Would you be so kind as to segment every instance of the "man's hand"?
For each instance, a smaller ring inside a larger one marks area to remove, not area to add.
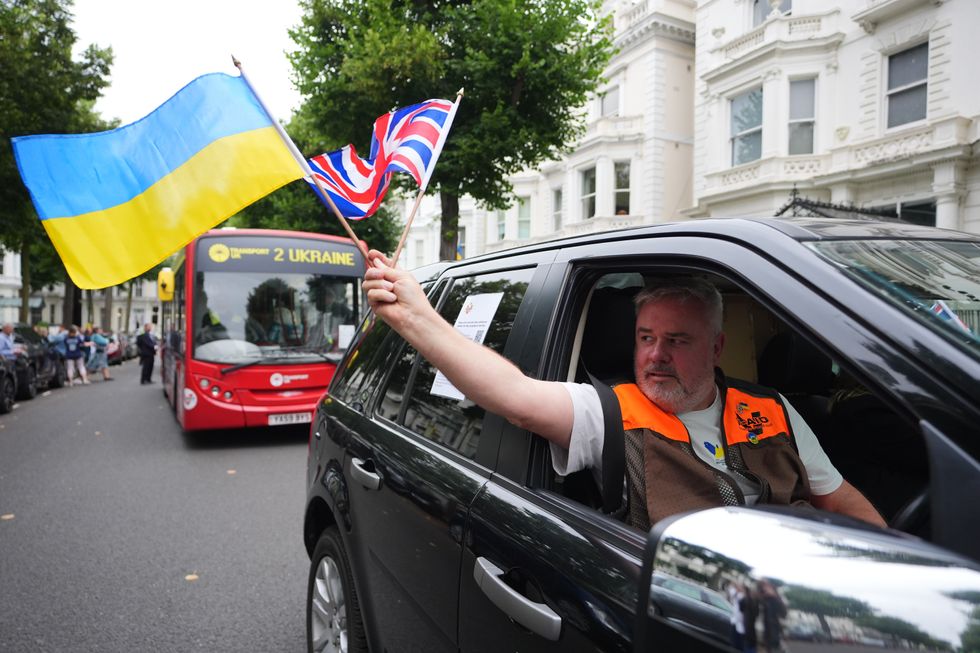
[[[430,304],[421,287],[412,274],[406,271],[390,267],[390,260],[383,254],[374,249],[369,252],[371,264],[367,269],[362,287],[366,292],[369,305],[376,314],[413,344],[419,330],[426,331],[426,323],[431,328],[433,320],[442,321]]]

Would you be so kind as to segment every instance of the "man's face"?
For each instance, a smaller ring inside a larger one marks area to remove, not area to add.
[[[724,334],[714,334],[705,306],[696,300],[683,301],[676,298],[665,298],[645,303],[636,318],[634,369],[637,384],[645,396],[667,412],[680,413],[707,408],[715,398],[714,368],[719,359],[724,342]]]
[[[13,326],[10,324],[4,324],[2,328],[3,332],[7,335],[10,335],[13,331]]]

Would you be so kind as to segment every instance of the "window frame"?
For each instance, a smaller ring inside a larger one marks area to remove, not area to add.
[[[588,220],[596,217],[596,191],[597,181],[596,177],[597,173],[596,166],[592,166],[579,170],[580,190],[580,205],[582,212],[582,220]],[[588,187],[586,182],[591,177],[591,190],[586,192]]]
[[[817,81],[817,76],[811,77],[803,77],[789,80],[788,90],[789,92],[788,98],[787,143],[787,152],[788,156],[810,155],[814,154],[816,149],[816,110],[818,86]],[[809,108],[810,112],[810,116],[806,118],[793,118],[793,85],[810,81],[812,85],[812,102]],[[808,124],[811,126],[810,145],[808,152],[792,152],[792,131],[794,126],[801,125]]]
[[[762,158],[762,149],[764,134],[764,108],[765,96],[763,86],[760,84],[729,97],[728,105],[729,111],[729,123],[730,163],[731,167],[749,164]],[[760,101],[759,124],[735,133],[735,126],[733,120],[733,108],[736,100],[759,92]],[[753,136],[758,132],[759,144],[759,157],[738,161],[736,159],[736,146],[749,136]]]
[[[559,186],[552,189],[552,209],[553,229],[556,231],[560,231],[563,227],[563,217],[562,213],[563,197],[563,186]]]
[[[531,234],[531,200],[530,196],[517,196],[517,240],[524,240],[530,238]]]
[[[631,160],[614,161],[613,187],[613,211],[615,215],[631,215],[631,207],[630,203],[631,197]],[[620,172],[624,165],[627,180],[627,184],[625,188],[619,186],[619,180]],[[619,212],[620,201],[619,200],[621,195],[625,195],[625,213],[621,214]]]
[[[928,99],[929,65],[930,55],[929,40],[920,42],[889,53],[885,58],[886,70],[883,77],[884,89],[884,114],[886,131],[920,123],[928,119]],[[925,67],[924,76],[920,79],[892,88],[890,80],[894,57],[901,55],[921,47],[925,47]],[[920,88],[923,87],[923,97],[922,116],[908,121],[892,124],[892,97]]]
[[[608,87],[599,97],[599,118],[614,118],[620,116],[621,92],[621,88],[619,84],[615,84]]]

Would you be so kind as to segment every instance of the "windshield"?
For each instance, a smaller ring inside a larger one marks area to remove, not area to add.
[[[807,243],[813,250],[840,267],[851,277],[914,316],[935,331],[961,344],[976,357],[980,357],[980,243],[964,241],[867,240],[863,241],[833,241]]]
[[[196,273],[193,314],[194,359],[233,364],[251,361],[261,363],[304,363],[325,360],[337,360],[352,338],[359,315],[359,278],[297,273],[239,272],[204,271]]]

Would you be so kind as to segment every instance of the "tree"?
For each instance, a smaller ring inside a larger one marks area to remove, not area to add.
[[[338,0],[301,0],[304,13],[301,25],[290,34],[301,48],[291,55],[297,86],[306,99],[299,115],[321,136],[324,151],[352,143],[359,152],[367,154],[374,118],[393,108],[435,97],[454,99],[458,88],[465,87],[465,95],[430,185],[440,193],[442,213],[440,257],[447,260],[455,258],[460,195],[470,195],[489,208],[503,208],[511,203],[508,176],[562,154],[583,129],[581,106],[595,89],[611,53],[610,21],[599,17],[600,3],[595,0],[367,0],[355,3]]]
[[[4,227],[0,234],[0,245],[21,253],[23,282],[21,320],[27,320],[27,302],[32,284],[32,262],[48,258],[42,251],[32,256],[32,248],[52,246],[40,224],[15,165],[10,137],[29,134],[92,131],[104,128],[92,108],[101,91],[108,83],[107,77],[112,60],[111,49],[101,49],[91,44],[83,53],[79,61],[72,59],[72,50],[77,38],[71,27],[71,0],[0,0],[0,204]]]

